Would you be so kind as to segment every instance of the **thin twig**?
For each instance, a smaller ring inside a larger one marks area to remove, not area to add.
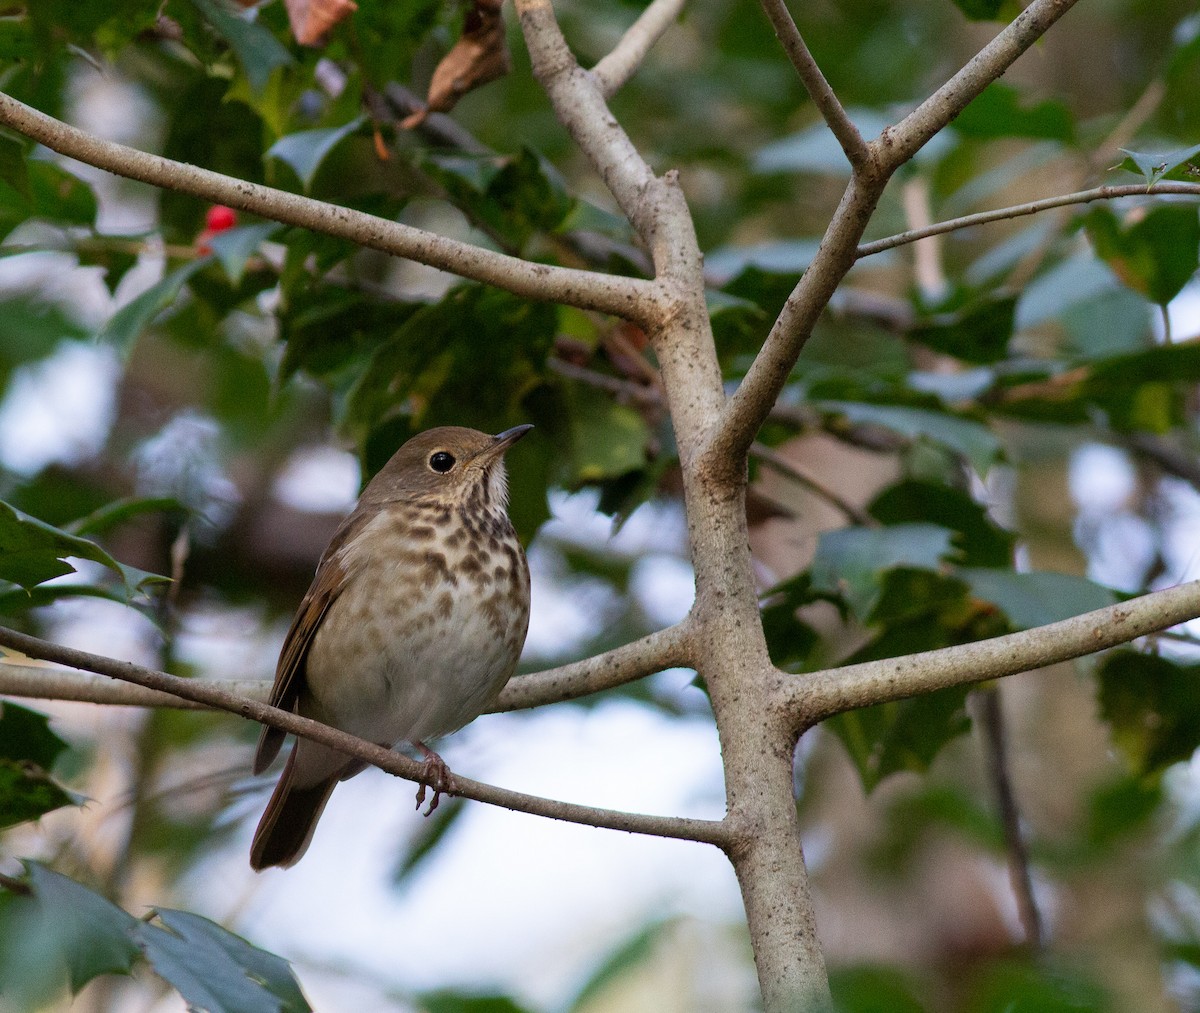
[[[686,0],[652,0],[609,53],[594,65],[591,72],[601,93],[606,99],[612,97],[636,73],[649,51],[662,35],[679,17]]]
[[[118,660],[68,648],[0,627],[0,645],[19,651],[28,656],[95,673],[175,695],[310,739],[404,779],[427,784],[432,778],[421,762],[321,723],[226,691],[207,681],[177,677]],[[723,821],[657,816],[590,807],[526,794],[475,781],[456,774],[454,790],[447,793],[510,809],[557,820],[642,834],[728,846],[729,832]]]
[[[868,163],[872,157],[871,149],[864,141],[858,129],[850,119],[808,48],[787,7],[784,0],[760,0],[761,5],[772,25],[776,35],[797,72],[804,86],[830,130],[838,141],[851,166],[856,169]]]
[[[526,298],[553,301],[643,321],[657,292],[652,284],[643,280],[533,263],[368,214],[206,170],[101,139],[41,113],[0,92],[0,123],[66,156],[130,179],[185,193],[277,221],[348,240],[359,245],[409,259],[477,281],[492,284]]]
[[[951,219],[860,245],[855,256],[860,259],[927,238],[983,224],[1025,216],[1064,206],[1118,198],[1165,194],[1200,196],[1200,184],[1181,182],[1162,182],[1151,185],[1135,184],[1101,187]]]
[[[951,687],[970,685],[1062,662],[1128,643],[1142,636],[1200,617],[1200,581],[1192,581],[1044,626],[973,643],[800,675],[778,672],[779,703],[790,712],[798,728],[806,728],[833,715],[860,707],[905,699]]]
[[[828,502],[856,524],[867,527],[876,527],[880,526],[878,521],[863,509],[846,500],[836,492],[800,470],[789,460],[772,448],[756,441],[750,448],[751,454],[789,478]]]
[[[1011,776],[999,686],[993,685],[977,691],[989,778],[995,792],[1007,852],[1009,871],[1018,911],[1028,946],[1036,952],[1043,950],[1045,940],[1044,923],[1034,895],[1029,851],[1021,824],[1020,813]]]
[[[567,378],[577,380],[588,385],[634,403],[652,406],[660,406],[665,402],[662,390],[658,387],[625,379],[577,365],[557,357],[549,357],[546,365],[551,371]]]

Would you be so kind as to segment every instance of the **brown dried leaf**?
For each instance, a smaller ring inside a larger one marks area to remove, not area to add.
[[[419,126],[431,111],[448,111],[468,92],[508,73],[511,63],[500,13],[503,0],[476,0],[466,15],[462,35],[436,68],[429,85],[426,108],[412,114],[401,121],[400,126],[407,130]]]
[[[357,4],[352,0],[284,0],[294,38],[302,45],[315,46],[323,44],[324,38],[330,29],[357,10]]]

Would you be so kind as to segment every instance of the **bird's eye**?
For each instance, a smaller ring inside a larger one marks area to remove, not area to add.
[[[454,467],[456,460],[452,454],[443,451],[439,451],[431,455],[429,459],[429,467],[434,471],[440,474],[444,474],[450,471]]]

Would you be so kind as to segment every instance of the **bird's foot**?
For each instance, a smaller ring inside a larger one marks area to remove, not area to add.
[[[424,813],[427,818],[437,809],[442,793],[453,793],[456,789],[454,775],[441,757],[422,743],[418,742],[413,744],[423,755],[422,774],[428,781],[433,790],[432,799]],[[427,783],[419,783],[416,795],[416,809],[420,810],[425,801],[427,793]]]

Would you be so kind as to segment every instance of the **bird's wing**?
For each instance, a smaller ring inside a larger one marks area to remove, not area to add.
[[[359,527],[362,519],[357,512],[349,517],[337,531],[322,557],[312,584],[303,598],[286,636],[279,659],[269,701],[271,705],[289,711],[294,710],[305,685],[305,666],[309,649],[324,617],[344,586],[344,572],[339,557],[340,551]],[[286,736],[283,730],[264,725],[260,734],[253,767],[255,775],[268,767],[278,753]]]

